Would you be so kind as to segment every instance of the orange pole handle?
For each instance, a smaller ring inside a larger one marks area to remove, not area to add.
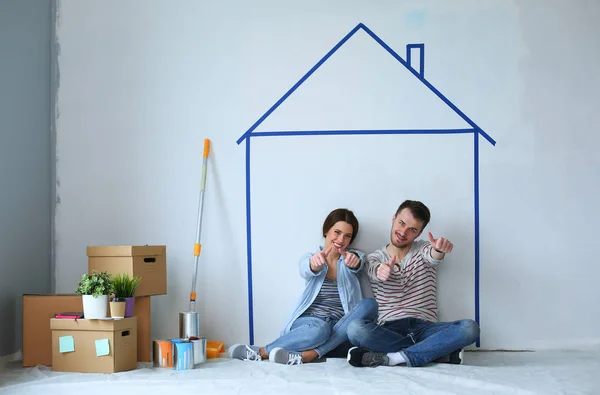
[[[208,158],[210,146],[210,141],[209,139],[205,139],[204,144],[204,151],[203,158]]]

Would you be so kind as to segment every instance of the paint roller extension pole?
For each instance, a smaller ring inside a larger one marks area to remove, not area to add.
[[[198,265],[201,249],[201,231],[203,211],[204,201],[204,194],[206,182],[207,164],[210,147],[210,140],[205,138],[204,145],[204,149],[202,171],[202,177],[198,209],[198,215],[196,239],[194,246],[194,252],[195,260],[192,287],[190,294],[190,298],[189,311],[193,312],[195,311],[196,297],[196,286]]]

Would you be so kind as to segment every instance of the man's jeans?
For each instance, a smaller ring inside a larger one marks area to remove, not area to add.
[[[323,319],[312,316],[302,316],[295,320],[291,327],[290,331],[265,347],[266,354],[269,354],[272,349],[276,347],[280,347],[291,352],[300,352],[314,349],[320,357],[324,355],[338,346],[348,339],[347,334],[347,328],[350,323],[357,320],[367,322],[372,322],[377,316],[378,310],[378,306],[376,302],[373,298],[365,298],[360,302],[349,312],[337,321],[330,319]]]
[[[472,320],[462,320],[451,322],[430,322],[415,318],[404,318],[399,320],[389,321],[379,325],[371,321],[361,320],[353,321],[348,327],[347,333],[349,341],[354,345],[378,352],[400,352],[406,361],[407,366],[414,367],[422,366],[441,357],[447,356],[452,352],[460,349],[476,341],[479,336],[480,330],[476,322]]]

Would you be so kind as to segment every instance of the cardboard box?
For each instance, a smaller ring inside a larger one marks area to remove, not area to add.
[[[135,293],[135,296],[166,295],[167,293],[166,250],[166,246],[87,246],[88,266],[88,273],[105,271],[110,274],[126,273],[132,276],[137,276],[142,278],[140,284]]]
[[[113,373],[132,370],[137,368],[137,317],[116,320],[58,319],[54,318],[50,319],[50,325],[52,332],[52,370],[63,372],[98,373]]]
[[[39,365],[52,366],[52,335],[50,327],[50,319],[60,312],[83,312],[82,297],[75,294],[49,294],[41,295],[23,295],[23,341],[22,345],[23,367],[33,367]],[[138,362],[151,362],[151,351],[152,347],[151,332],[151,297],[136,297],[134,308],[134,314],[137,318],[137,335],[138,343],[137,348]]]
[[[142,362],[152,362],[152,349],[151,326],[151,299],[149,296],[135,297],[134,311],[133,313],[137,320],[137,361]]]

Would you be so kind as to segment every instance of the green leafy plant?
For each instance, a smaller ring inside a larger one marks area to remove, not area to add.
[[[131,277],[127,274],[116,274],[112,280],[113,284],[113,290],[116,298],[126,298],[133,297],[135,292],[141,281],[141,277],[135,276]]]
[[[97,297],[105,295],[109,295],[112,291],[113,285],[111,275],[106,272],[102,272],[98,273],[94,270],[91,275],[86,273],[82,275],[81,280],[79,281],[77,289],[75,290],[76,294],[81,295],[90,295]]]

